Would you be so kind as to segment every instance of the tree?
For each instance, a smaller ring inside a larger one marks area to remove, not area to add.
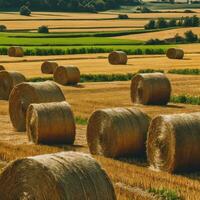
[[[129,19],[128,15],[126,14],[119,14],[118,17],[120,19]]]
[[[31,15],[31,11],[27,6],[23,5],[20,9],[20,15],[29,16]]]
[[[168,27],[168,25],[167,21],[163,18],[159,18],[157,22],[157,27],[160,28],[164,28]]]
[[[188,17],[185,17],[183,21],[183,26],[186,27],[191,27],[193,23],[193,22],[192,18]]]
[[[156,24],[155,20],[150,20],[148,24],[145,25],[145,29],[155,29],[156,28]]]
[[[38,33],[49,33],[49,31],[48,27],[43,25],[44,26],[40,26],[38,29]]]
[[[177,24],[176,19],[172,18],[174,19],[172,19],[168,22],[168,26],[171,27],[175,27]]]
[[[190,43],[194,42],[197,42],[198,40],[198,36],[195,34],[190,30],[191,31],[188,31],[184,33],[185,37],[185,40],[188,42],[192,42]]]
[[[199,19],[195,14],[192,18],[192,26],[194,27],[198,27],[200,23],[200,20]]]
[[[8,28],[4,25],[0,25],[0,32],[5,32],[7,29]]]

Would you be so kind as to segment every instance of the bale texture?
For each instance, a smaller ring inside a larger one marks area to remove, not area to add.
[[[98,154],[103,155],[107,157],[117,157],[129,155],[145,155],[145,147],[146,137],[149,125],[150,118],[144,113],[137,109],[131,108],[114,108],[112,109],[108,109],[98,110],[93,113],[89,120],[87,130],[87,140],[90,151],[93,154]]]
[[[22,83],[16,86],[12,91],[9,98],[9,108],[10,118],[12,123],[14,127],[17,131],[25,131],[26,129],[26,112],[30,104],[35,103],[57,102],[65,101],[65,98],[61,90],[55,83],[50,81],[45,81],[47,82],[37,83]]]
[[[152,168],[157,170],[171,172],[169,173],[180,171],[188,171],[200,168],[200,159],[199,155],[200,149],[200,113],[193,113],[189,114],[182,114],[166,115],[162,115],[158,116],[152,120],[149,130],[148,134],[147,145],[147,153],[149,162]]]
[[[12,162],[6,167],[0,176],[0,199],[12,200],[17,199],[54,200],[116,200],[115,192],[112,184],[107,174],[95,160],[87,154],[71,152],[60,152],[62,153],[44,155],[19,159]]]
[[[58,66],[59,65],[55,62],[50,61],[46,61],[42,63],[41,68],[42,73],[47,74],[53,74],[56,69]]]
[[[71,66],[63,67],[65,66],[60,66],[58,67],[57,67],[54,73],[54,81],[62,85],[72,84],[76,84],[80,82],[80,72],[78,68],[79,67]]]
[[[109,54],[108,59],[109,63],[113,65],[126,65],[128,60],[127,54],[125,52],[121,51],[114,51]]]
[[[184,51],[181,49],[173,48],[169,48],[167,51],[166,56],[170,59],[183,59],[184,55]]]
[[[52,102],[54,103],[50,103],[32,104],[30,105],[27,111],[26,122],[26,128],[28,135],[29,141],[33,142],[37,144],[41,143],[46,144],[73,144],[75,139],[75,121],[73,113],[70,106],[67,102]]]
[[[0,71],[5,70],[5,67],[2,65],[0,65]]]
[[[131,98],[133,103],[138,103],[146,105],[148,104],[151,105],[165,105],[169,102],[171,94],[171,85],[169,80],[164,74],[160,73],[146,73],[144,74],[138,74],[132,78],[131,87]]]
[[[23,57],[24,56],[24,52],[22,47],[10,47],[8,50],[8,56],[13,57]]]
[[[12,90],[16,85],[26,81],[26,78],[21,73],[15,72],[10,72],[3,70],[4,71],[0,71],[0,99],[3,100],[8,100],[9,98],[9,96]]]

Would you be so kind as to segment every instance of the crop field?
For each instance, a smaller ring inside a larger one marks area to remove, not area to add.
[[[9,101],[0,100],[0,171],[8,163],[13,160],[24,157],[66,151],[71,151],[89,153],[86,135],[88,120],[93,112],[99,109],[120,107],[125,108],[137,108],[143,111],[153,118],[157,115],[200,112],[200,43],[188,44],[153,45],[145,45],[146,41],[152,38],[164,39],[172,37],[177,33],[182,36],[186,31],[191,30],[200,36],[200,28],[186,28],[145,30],[144,26],[149,19],[162,17],[169,18],[179,18],[183,16],[193,16],[195,13],[184,13],[185,7],[176,5],[176,10],[172,12],[163,11],[161,4],[150,7],[161,10],[165,13],[132,13],[132,7],[123,7],[119,10],[95,13],[33,12],[30,17],[22,16],[15,12],[0,12],[0,23],[7,26],[8,32],[0,32],[0,65],[4,66],[6,70],[22,73],[29,81],[37,82],[54,79],[52,74],[43,74],[40,67],[44,61],[55,61],[60,66],[77,66],[81,73],[80,84],[63,86],[57,84],[61,89],[67,101],[71,106],[75,117],[76,125],[76,137],[74,145],[38,145],[28,142],[27,132],[17,132],[11,124],[9,114]],[[153,171],[149,168],[149,164],[146,157],[127,157],[114,159],[96,155],[94,157],[106,171],[113,182],[118,200],[142,199],[147,200],[198,200],[200,193],[200,175],[199,171],[174,174]],[[130,93],[131,77],[141,72],[163,71],[172,84],[172,94],[169,104],[165,106],[148,106],[132,103]],[[111,65],[108,61],[108,53],[113,50],[124,50],[128,55],[128,63],[124,65]],[[168,59],[165,54],[166,50],[171,47],[181,48],[185,51],[184,59]],[[7,57],[7,49],[11,46],[19,46],[24,49],[25,57]],[[48,34],[36,33],[37,29],[40,25],[47,25],[50,29]],[[117,19],[119,13],[128,13],[130,20],[121,20]],[[200,18],[200,9],[194,9],[196,13]],[[195,98],[194,103],[189,102],[188,98]],[[175,103],[174,97],[178,99],[181,103]],[[168,10],[172,10],[169,4]],[[187,100],[181,101],[184,97]]]

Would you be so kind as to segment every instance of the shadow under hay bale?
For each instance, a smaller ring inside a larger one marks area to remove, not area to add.
[[[10,47],[8,50],[8,56],[13,57],[23,57],[24,56],[24,52],[22,47]]]
[[[192,113],[190,114],[183,114],[165,115],[161,115],[154,118],[151,123],[148,134],[147,145],[147,153],[149,162],[152,168],[156,170],[171,172],[176,172],[198,170],[200,169],[200,159],[199,155],[200,149],[200,113]]]
[[[133,103],[138,103],[146,105],[165,105],[170,101],[171,91],[171,85],[169,79],[162,73],[146,73],[142,74],[138,74],[132,78],[131,87],[131,98]]]
[[[107,174],[95,160],[87,154],[71,152],[63,152],[61,153],[44,155],[19,159],[10,163],[4,170],[0,176],[0,199],[5,199],[9,200],[16,199],[33,199],[42,200],[46,199],[59,200],[63,199],[74,200],[116,200],[114,188]]]
[[[53,74],[56,69],[58,66],[59,65],[55,62],[51,61],[46,61],[42,63],[41,68],[42,73],[47,74]]]
[[[114,51],[110,53],[108,57],[108,60],[110,64],[115,65],[126,65],[128,61],[128,58],[126,53],[122,51]]]
[[[5,70],[5,67],[2,65],[0,65],[0,71]]]
[[[29,141],[33,142],[37,144],[41,143],[46,144],[73,144],[75,139],[76,128],[74,116],[72,110],[70,106],[67,102],[55,102],[51,103],[31,104],[28,109],[27,112],[26,124],[27,128],[26,128],[29,139]]]
[[[138,156],[145,155],[145,146],[147,133],[150,121],[150,118],[144,113],[137,109],[131,108],[114,108],[112,109],[104,109],[95,111],[90,118],[88,123],[87,132],[87,140],[90,151],[93,154],[98,154],[103,155],[107,157],[112,157],[114,158],[123,156],[132,155]]]
[[[12,91],[9,98],[9,112],[11,121],[14,128],[18,131],[25,131],[26,129],[26,112],[30,104],[35,103],[57,102],[65,101],[65,99],[64,95],[61,90],[55,83],[50,81],[45,81],[47,82],[35,83],[30,83],[32,82],[26,83],[22,83],[16,86]]]
[[[9,98],[9,96],[12,90],[16,85],[26,81],[26,78],[21,73],[15,72],[11,72],[3,70],[4,71],[0,71],[0,99],[3,100],[8,100]]]
[[[58,67],[57,67],[54,73],[54,81],[62,85],[65,85],[69,84],[70,85],[74,85],[80,82],[80,71],[78,67],[72,66],[63,67],[65,66],[60,66]]]
[[[183,59],[184,57],[184,51],[181,49],[173,48],[169,48],[166,53],[166,56],[170,59]]]

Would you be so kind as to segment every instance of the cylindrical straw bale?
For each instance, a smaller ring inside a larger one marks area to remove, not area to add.
[[[151,105],[165,105],[169,102],[171,94],[171,85],[169,79],[162,73],[146,73],[142,74],[138,74],[132,78],[131,87],[131,98],[133,103],[138,103],[146,105],[148,104]]]
[[[5,70],[5,67],[2,65],[0,65],[0,71]]]
[[[33,142],[37,144],[41,143],[46,144],[73,144],[75,139],[75,121],[74,116],[72,110],[70,106],[67,102],[63,101],[63,102],[44,103],[38,104],[31,104],[28,109],[27,111],[26,124],[26,129],[28,134],[29,140],[29,141]]]
[[[147,153],[149,162],[152,168],[156,170],[170,172],[170,173],[179,171],[189,171],[194,170],[200,168],[200,159],[199,155],[200,149],[200,113],[193,113],[189,114],[183,114],[165,115],[161,115],[154,118],[151,123],[148,134],[147,145]]]
[[[108,59],[109,63],[113,65],[126,65],[128,60],[127,54],[125,52],[121,51],[114,51],[109,54]]]
[[[166,56],[170,59],[183,59],[184,55],[184,51],[181,49],[173,48],[169,48],[167,51]]]
[[[21,73],[17,72],[13,72],[9,71],[9,72],[4,70],[2,71],[0,71],[0,99],[3,100],[8,100],[9,98],[9,96],[12,90],[16,85],[26,81],[26,78]]]
[[[22,83],[16,86],[12,91],[9,98],[9,108],[10,118],[12,123],[14,127],[17,131],[25,131],[26,129],[26,112],[30,104],[35,103],[57,102],[65,101],[65,98],[61,90],[55,83],[50,81],[45,81],[47,82],[35,83],[30,83],[32,82],[26,83]]]
[[[22,47],[10,47],[8,50],[8,56],[13,57],[23,57],[24,56],[24,52]]]
[[[54,73],[54,81],[62,85],[73,84],[71,85],[76,84],[80,82],[80,71],[78,67],[72,66],[63,67],[65,66],[60,66],[58,67],[57,67]]]
[[[53,74],[56,69],[58,66],[59,65],[55,62],[50,61],[46,61],[42,63],[41,68],[42,73],[47,74]]]
[[[93,154],[98,154],[103,155],[107,157],[117,157],[129,155],[136,155],[136,156],[145,154],[145,149],[146,137],[149,125],[150,118],[144,113],[137,109],[131,108],[114,108],[112,109],[104,109],[95,111],[90,118],[87,129],[87,140],[90,151]]]
[[[54,200],[116,200],[114,188],[111,181],[106,173],[96,161],[90,156],[84,153],[66,152],[62,152],[60,153],[43,155],[19,159],[12,162],[4,169],[0,176],[0,199],[12,200],[17,199]]]

